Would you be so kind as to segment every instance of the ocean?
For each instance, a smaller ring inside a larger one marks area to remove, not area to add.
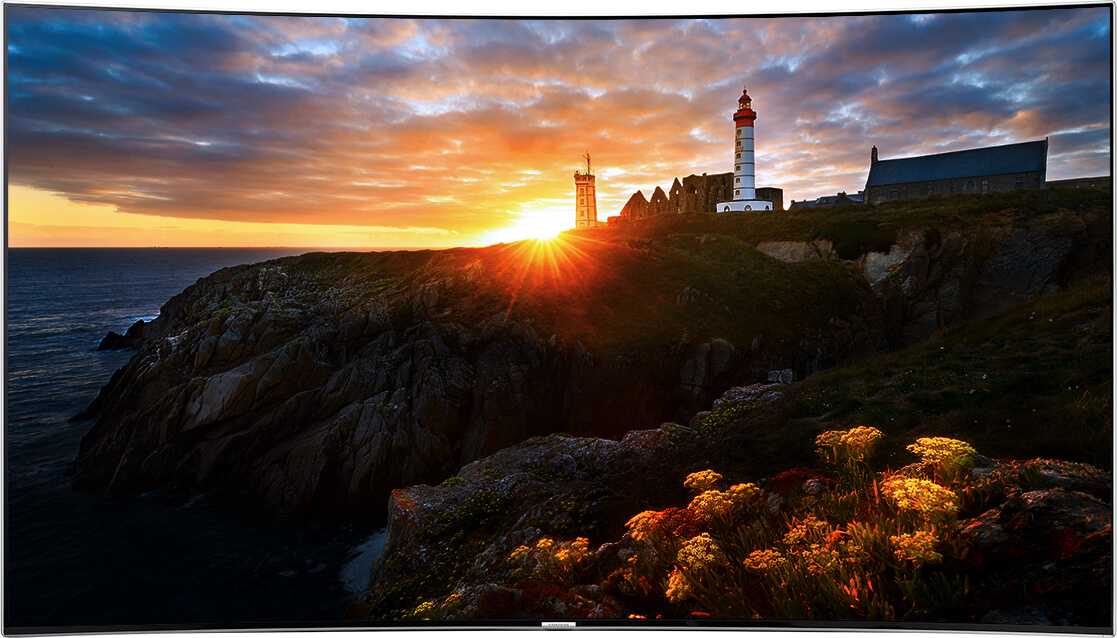
[[[256,508],[195,498],[184,504],[169,502],[156,493],[111,499],[73,490],[64,470],[92,422],[69,420],[92,401],[100,388],[133,352],[95,350],[108,330],[123,333],[136,319],[157,317],[161,304],[200,278],[221,268],[305,252],[297,249],[11,249],[7,251],[5,441],[6,445],[5,618],[5,628],[197,625],[324,623],[342,620],[347,603],[363,590],[370,565],[382,546],[384,534],[369,526],[281,517]]]

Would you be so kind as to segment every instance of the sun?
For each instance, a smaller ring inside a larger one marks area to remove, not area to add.
[[[525,239],[549,240],[555,237],[561,232],[572,228],[573,213],[567,210],[551,209],[536,209],[521,213],[511,226],[488,232],[485,236],[485,240],[490,243],[508,243]]]

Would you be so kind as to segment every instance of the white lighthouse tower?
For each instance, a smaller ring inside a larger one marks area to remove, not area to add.
[[[751,100],[745,88],[738,102],[738,109],[733,116],[735,124],[735,146],[733,196],[732,201],[719,202],[715,210],[719,212],[772,210],[773,206],[771,201],[756,200],[755,183],[754,138],[754,124],[757,114],[751,107]]]

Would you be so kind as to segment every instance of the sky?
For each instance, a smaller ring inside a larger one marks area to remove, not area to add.
[[[873,144],[885,159],[1050,138],[1047,180],[1111,173],[1111,19],[1109,7],[923,14],[607,20],[518,20],[228,15],[17,7],[7,5],[7,226],[9,246],[211,246],[432,247],[492,244],[574,226],[574,173],[590,152],[597,181],[599,219],[616,214],[634,191],[668,190],[674,177],[732,171],[735,102],[746,84],[756,112],[756,184],[783,188],[784,203],[864,189]]]

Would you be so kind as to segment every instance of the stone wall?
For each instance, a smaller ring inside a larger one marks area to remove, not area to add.
[[[733,172],[714,174],[690,175],[682,179],[675,178],[668,192],[664,192],[662,188],[657,187],[648,201],[640,190],[633,194],[618,215],[620,220],[627,221],[668,212],[673,213],[716,212],[716,203],[733,200]],[[783,192],[781,188],[757,188],[757,198],[775,202],[774,210],[783,210]]]

